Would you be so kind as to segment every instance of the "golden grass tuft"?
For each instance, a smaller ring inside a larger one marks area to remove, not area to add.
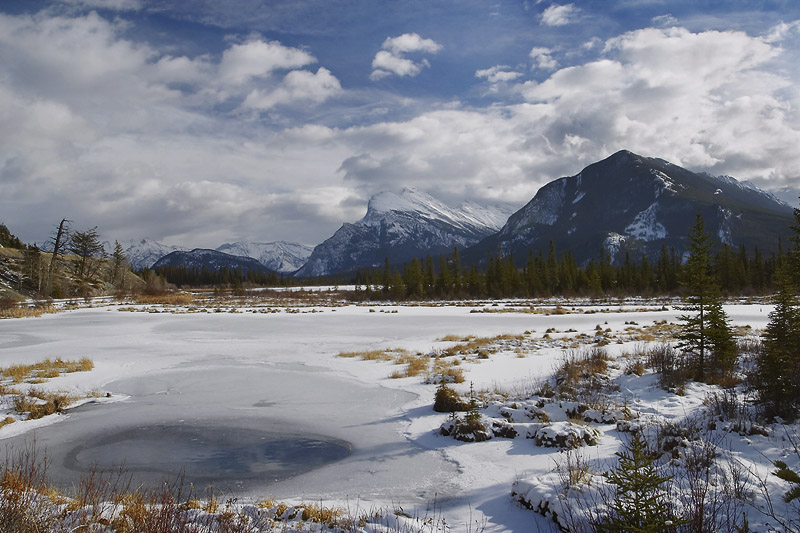
[[[7,379],[11,379],[15,383],[20,383],[27,380],[36,380],[47,379],[57,377],[63,373],[72,373],[82,371],[90,371],[94,368],[94,364],[91,359],[84,357],[77,361],[63,360],[57,357],[55,360],[47,359],[43,361],[31,364],[19,364],[0,369],[0,374]]]
[[[76,400],[76,397],[63,392],[47,392],[36,389],[30,389],[27,395],[19,395],[14,398],[13,403],[14,411],[20,414],[28,413],[28,420],[38,419],[61,411]]]
[[[608,370],[608,363],[612,359],[603,348],[593,348],[581,351],[573,350],[569,350],[564,353],[563,359],[555,373],[556,379],[559,384],[566,386],[573,386],[578,383],[581,379],[603,374],[606,374]]]
[[[0,318],[21,318],[38,317],[47,314],[55,313],[57,310],[54,306],[48,305],[24,306],[17,305],[8,307],[0,306]]]
[[[182,292],[173,292],[159,295],[152,295],[138,294],[133,297],[135,303],[142,305],[163,305],[184,306],[193,304],[196,298],[193,294]]]
[[[449,377],[454,383],[462,383],[465,381],[463,369],[459,368],[460,364],[458,360],[459,359],[451,360],[440,358],[435,358],[432,373],[436,376],[442,376],[447,381]]]
[[[395,364],[406,364],[404,371],[395,371],[389,376],[394,379],[408,377],[415,377],[427,371],[429,367],[429,358],[422,356],[417,356],[405,355],[395,359]]]
[[[343,509],[334,507],[327,507],[317,504],[301,504],[302,509],[301,520],[327,525],[331,528],[339,524],[340,519],[345,513]]]

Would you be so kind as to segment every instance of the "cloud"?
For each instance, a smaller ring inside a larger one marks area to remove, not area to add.
[[[141,0],[60,0],[67,4],[96,9],[105,9],[119,11],[137,11],[142,9],[143,7]]]
[[[765,38],[766,41],[770,43],[779,43],[788,37],[793,35],[796,36],[800,35],[800,19],[789,23],[782,22],[771,29]]]
[[[535,47],[530,50],[529,56],[535,63],[534,67],[544,70],[553,70],[558,66],[558,62],[552,58],[552,50],[544,47]]]
[[[665,14],[663,15],[656,16],[651,19],[652,25],[658,27],[669,27],[678,25],[678,20],[670,14]]]
[[[485,69],[477,70],[474,75],[479,78],[484,78],[492,84],[512,81],[522,76],[522,73],[516,72],[511,70],[511,67],[503,65],[498,65]]]
[[[427,59],[414,61],[405,57],[405,53],[424,53],[435,54],[441,50],[442,46],[431,39],[425,39],[414,33],[387,38],[382,45],[382,50],[378,51],[372,62],[372,72],[369,78],[374,81],[393,75],[415,77],[425,68],[431,66]]]
[[[415,32],[410,34],[405,34],[395,37],[386,39],[383,44],[382,48],[389,51],[394,55],[398,56],[404,53],[425,52],[434,54],[440,51],[442,46],[431,39],[422,38]]]
[[[786,91],[792,87],[791,79],[770,70],[774,60],[784,52],[761,38],[734,31],[693,32],[682,28],[659,29],[649,28],[626,33],[600,43],[600,56],[591,61],[554,70],[542,83],[517,79],[511,81],[527,102],[520,104],[497,103],[488,109],[456,109],[426,112],[407,121],[382,123],[340,131],[334,134],[353,154],[343,159],[338,172],[365,194],[396,187],[398,183],[412,185],[454,201],[465,198],[517,201],[530,199],[540,186],[556,177],[577,173],[582,167],[622,149],[663,158],[695,170],[752,179],[762,186],[800,182],[800,129]],[[500,65],[476,72],[477,77],[488,79],[508,68]],[[534,49],[534,59],[550,51]]]
[[[316,59],[309,53],[301,49],[283,46],[277,41],[266,42],[259,39],[254,39],[242,44],[236,44],[224,51],[219,67],[219,73],[222,80],[228,83],[240,84],[253,78],[269,76],[276,70],[285,70],[294,69],[316,63]]]
[[[424,59],[421,61],[417,62],[397,56],[387,51],[382,50],[377,53],[372,63],[373,72],[371,74],[370,78],[374,80],[378,80],[393,74],[403,77],[408,76],[413,77],[418,75],[424,67],[429,67],[429,62]]]
[[[316,74],[302,70],[296,70],[288,73],[284,78],[280,86],[273,90],[267,91],[256,89],[249,94],[241,106],[245,108],[264,110],[280,105],[303,103],[309,103],[319,104],[342,91],[339,80],[323,67],[320,67]]]
[[[659,29],[649,28],[627,33],[607,41],[604,48],[606,57],[556,71],[543,83],[527,82],[519,87],[526,99],[550,118],[541,124],[540,133],[550,146],[561,147],[569,135],[585,138],[584,153],[594,152],[598,155],[622,148],[659,156],[677,163],[717,173],[727,173],[742,178],[765,180],[776,171],[775,160],[781,161],[783,179],[800,175],[800,158],[790,147],[800,142],[800,134],[789,103],[781,95],[781,91],[791,86],[790,80],[769,71],[769,64],[782,52],[764,39],[733,31],[711,31],[694,33],[682,28]]]
[[[553,4],[544,10],[541,16],[541,23],[548,26],[562,26],[579,21],[581,10],[572,4],[561,5]]]
[[[60,16],[49,10],[36,15],[0,15],[0,184],[0,209],[5,223],[27,240],[43,240],[62,216],[75,220],[75,228],[99,226],[105,238],[125,240],[147,236],[175,244],[211,247],[238,239],[269,240],[285,239],[315,244],[330,236],[342,223],[362,217],[370,194],[412,185],[454,204],[467,199],[526,203],[543,184],[624,148],[700,170],[754,180],[759,186],[795,186],[800,180],[800,131],[796,109],[800,107],[793,70],[781,69],[796,52],[785,43],[796,34],[791,23],[761,37],[735,31],[694,32],[681,28],[645,28],[602,40],[575,55],[559,45],[559,53],[574,62],[568,65],[549,64],[554,52],[538,46],[530,52],[531,63],[541,70],[534,82],[504,64],[475,71],[476,83],[502,83],[507,92],[495,92],[495,101],[484,108],[451,102],[430,104],[390,95],[377,103],[344,90],[330,65],[317,65],[312,51],[254,37],[218,53],[189,57],[163,46],[135,41],[126,25],[100,15]],[[434,51],[425,38],[391,39],[381,52],[425,69],[424,56]],[[303,123],[305,109],[320,114],[349,113],[347,121]],[[401,75],[387,65],[374,70]]]

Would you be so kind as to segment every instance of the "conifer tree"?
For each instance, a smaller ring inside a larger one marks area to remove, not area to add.
[[[764,333],[764,348],[757,356],[754,377],[754,387],[758,393],[758,401],[767,417],[777,416],[787,420],[794,420],[800,411],[800,391],[796,388],[800,376],[800,309],[797,299],[797,283],[800,278],[800,209],[794,208],[795,224],[791,226],[793,234],[790,240],[794,244],[787,261],[780,261],[776,276],[779,289],[775,297],[775,305]]]
[[[76,274],[80,277],[92,278],[100,262],[92,260],[94,258],[105,255],[103,246],[99,239],[99,235],[96,226],[85,231],[74,231],[71,235],[68,250],[79,258],[75,268]]]
[[[619,461],[618,466],[613,470],[604,474],[609,483],[616,485],[615,498],[609,503],[609,513],[594,524],[598,532],[623,532],[654,533],[674,530],[678,523],[670,507],[665,486],[672,477],[660,475],[652,457],[648,452],[646,442],[640,432],[636,432],[629,443],[625,444],[624,451],[616,453]]]
[[[710,250],[713,243],[706,232],[702,216],[698,213],[689,236],[689,251],[690,255],[686,264],[684,284],[687,289],[686,305],[681,309],[689,313],[679,317],[682,323],[678,346],[693,359],[694,378],[699,381],[705,381],[709,370],[718,377],[732,369],[736,354],[736,348],[726,315],[721,305],[719,287],[710,270]]]
[[[120,278],[123,286],[124,284],[124,273],[127,263],[127,259],[124,253],[124,250],[121,244],[115,240],[114,249],[112,253],[112,264],[111,283],[117,285]]]

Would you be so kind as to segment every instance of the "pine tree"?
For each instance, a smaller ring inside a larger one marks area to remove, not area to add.
[[[689,313],[679,317],[682,323],[678,346],[689,355],[693,362],[695,380],[706,381],[708,370],[717,377],[731,370],[736,357],[735,346],[727,317],[721,305],[719,287],[710,270],[710,250],[713,243],[706,232],[702,216],[698,212],[695,224],[689,234],[689,256],[685,269],[684,284],[688,291],[685,306],[681,309]]]
[[[111,282],[115,285],[119,284],[124,285],[124,278],[125,274],[124,271],[127,264],[127,259],[124,253],[124,250],[121,244],[115,240],[114,250],[112,253],[112,263]],[[118,282],[119,279],[122,283]]]
[[[670,507],[665,486],[672,477],[660,475],[653,459],[648,452],[646,442],[638,431],[625,446],[624,451],[616,453],[619,461],[618,466],[613,470],[604,474],[609,483],[616,485],[615,498],[610,502],[608,514],[593,524],[599,532],[622,532],[653,533],[673,530],[679,523]]]
[[[70,252],[78,256],[78,261],[75,268],[76,274],[80,277],[91,277],[95,274],[96,266],[99,264],[91,259],[104,255],[104,249],[99,239],[99,235],[96,226],[85,231],[76,231],[72,232],[68,248]]]
[[[757,355],[754,386],[758,393],[758,401],[767,417],[778,416],[786,420],[795,420],[800,410],[800,390],[796,387],[800,376],[800,312],[795,289],[787,262],[778,274],[779,290],[775,297],[775,307],[769,315],[769,321],[765,329],[763,350]]]

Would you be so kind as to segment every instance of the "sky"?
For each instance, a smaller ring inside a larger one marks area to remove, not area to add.
[[[0,220],[25,242],[43,242],[63,217],[78,231],[94,227],[108,241],[150,238],[166,244],[209,248],[238,240],[261,242],[285,240],[316,246],[343,224],[363,217],[371,195],[412,186],[455,206],[466,200],[522,207],[546,182],[571,174],[622,149],[667,160],[693,170],[745,179],[797,206],[800,174],[800,2],[737,0],[590,0],[572,2],[457,0],[58,0],[3,0],[0,4]]]

